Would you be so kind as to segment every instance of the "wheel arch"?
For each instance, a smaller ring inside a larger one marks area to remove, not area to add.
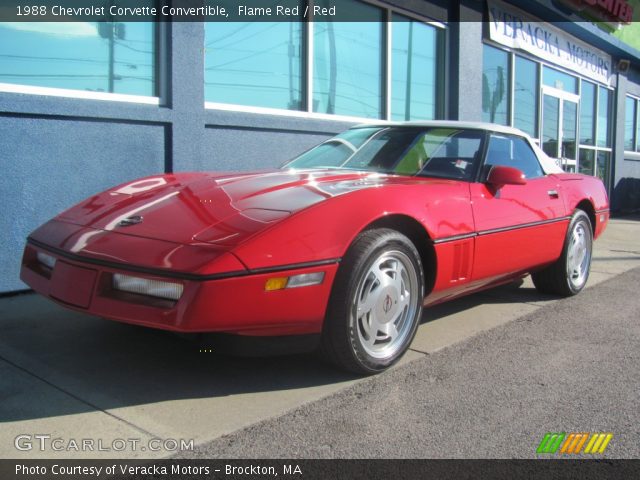
[[[591,201],[587,199],[582,199],[575,207],[575,209],[579,209],[585,211],[589,218],[594,236],[596,229],[596,218],[595,209]]]
[[[422,265],[425,284],[425,295],[431,292],[435,284],[437,268],[437,258],[433,242],[427,231],[421,223],[413,217],[402,214],[390,214],[377,219],[368,224],[362,231],[366,231],[378,228],[387,228],[395,230],[404,235],[412,242],[419,253]]]

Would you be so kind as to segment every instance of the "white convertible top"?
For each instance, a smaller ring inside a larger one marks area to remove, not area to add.
[[[424,127],[433,128],[435,127],[473,129],[489,131],[500,133],[516,135],[523,137],[528,141],[538,158],[543,169],[546,174],[560,173],[564,172],[554,159],[550,158],[531,138],[528,134],[514,127],[512,127],[485,122],[475,122],[443,120],[436,120],[432,121],[416,121],[373,123],[360,124],[351,128],[378,127],[401,127],[405,126],[410,127]]]

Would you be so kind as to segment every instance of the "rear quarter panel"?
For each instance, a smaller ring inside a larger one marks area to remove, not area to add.
[[[578,206],[582,202],[586,200],[590,202],[593,208],[595,214],[594,233],[594,238],[599,237],[605,229],[608,223],[609,215],[609,201],[605,187],[602,181],[596,177],[578,174],[558,174],[562,191],[562,195],[568,214],[571,214]]]

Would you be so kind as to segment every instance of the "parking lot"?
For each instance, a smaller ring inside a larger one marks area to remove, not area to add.
[[[39,296],[26,294],[0,298],[0,458],[162,457],[179,453],[170,444],[158,449],[149,449],[149,440],[156,438],[192,441],[198,446],[262,421],[279,416],[299,407],[340,392],[357,383],[369,382],[339,372],[310,356],[295,356],[263,359],[233,358],[200,352],[191,342],[167,333],[120,324],[68,311]],[[590,288],[640,265],[640,217],[613,219],[606,233],[595,245],[591,276],[586,290],[576,299],[564,300],[538,294],[528,279],[520,284],[501,287],[428,309],[411,349],[401,363],[436,360],[435,352],[516,320],[553,304],[562,312],[562,302],[590,302]],[[114,446],[114,440],[139,439],[135,452],[130,444],[123,450],[88,451],[40,449],[35,441],[31,449],[17,450],[14,444],[16,436],[41,434],[67,440],[100,439],[103,446]],[[604,312],[617,310],[621,304],[637,305],[638,298],[628,291],[620,301],[600,292],[597,296],[599,305],[605,302]],[[492,455],[481,441],[475,451],[463,451],[472,456]],[[393,371],[380,377],[381,386],[392,379]],[[598,342],[597,328],[590,328],[593,344]],[[471,409],[461,414],[468,415],[478,421],[476,413]],[[629,403],[629,399],[612,399],[612,406],[618,401]],[[584,377],[585,386],[594,379]],[[230,448],[229,455],[241,454]],[[385,454],[373,449],[371,455]]]

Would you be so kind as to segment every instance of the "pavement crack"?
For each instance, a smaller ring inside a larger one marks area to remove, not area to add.
[[[426,356],[430,355],[429,354],[428,352],[411,347],[407,350],[410,350],[414,352],[422,354]]]
[[[611,249],[608,251],[618,253],[627,253],[635,255],[640,255],[640,251],[636,251],[619,249]]]
[[[0,360],[1,360],[24,373],[36,379],[79,402],[84,404],[118,421],[123,423],[140,432],[153,438],[161,438],[160,436],[156,435],[133,423],[98,406],[57,385],[43,377],[38,375],[8,359],[0,355]]]

